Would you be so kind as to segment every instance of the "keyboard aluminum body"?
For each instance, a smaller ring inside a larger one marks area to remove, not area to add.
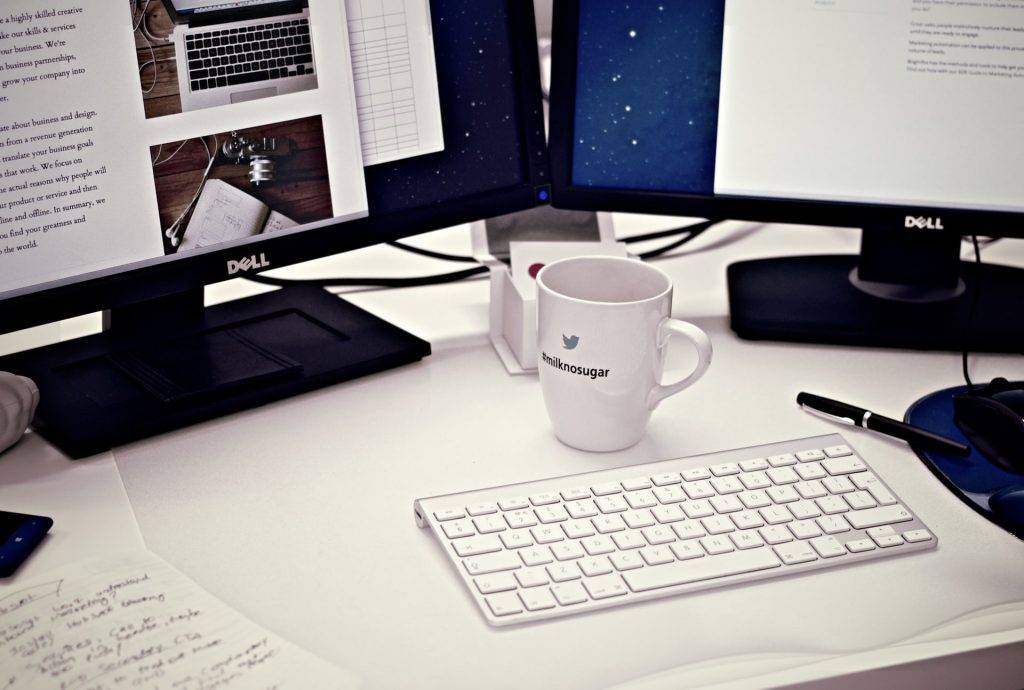
[[[831,568],[935,548],[938,539],[840,435],[834,434],[691,457],[420,499],[414,502],[416,522],[436,537],[489,624],[503,626],[551,618],[679,594]]]

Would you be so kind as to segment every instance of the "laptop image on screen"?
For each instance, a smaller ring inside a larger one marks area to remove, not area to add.
[[[310,31],[308,1],[250,0],[162,0],[176,27],[173,34],[182,111],[190,111],[312,89],[318,87]]]

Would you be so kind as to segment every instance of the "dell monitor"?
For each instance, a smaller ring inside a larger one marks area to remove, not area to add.
[[[728,267],[732,327],[741,337],[893,347],[1024,352],[1024,272],[1000,266],[975,266],[959,260],[964,235],[1024,238],[1024,17],[1013,3],[937,3],[882,0],[705,0],[698,2],[564,0],[555,4],[551,122],[551,150],[555,205],[567,208],[682,215],[862,228],[861,256],[814,256],[742,262]]]
[[[518,0],[330,0],[268,1],[176,0],[130,3],[91,3],[59,13],[37,0],[14,0],[5,29],[17,52],[7,59],[0,100],[0,334],[102,310],[104,333],[7,356],[0,368],[33,377],[42,391],[34,428],[75,458],[163,431],[422,358],[430,352],[429,344],[316,287],[296,286],[204,309],[203,290],[207,284],[546,203],[550,196],[533,7]]]

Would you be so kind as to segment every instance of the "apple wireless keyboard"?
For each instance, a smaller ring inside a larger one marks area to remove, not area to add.
[[[417,523],[435,535],[489,623],[500,627],[739,583],[752,583],[783,575],[802,573],[935,548],[936,537],[838,434],[829,435],[551,479],[420,499],[413,504]]]

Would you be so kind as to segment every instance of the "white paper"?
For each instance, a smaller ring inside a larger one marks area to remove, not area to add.
[[[354,677],[266,631],[210,595],[178,571],[151,553],[140,551],[132,554],[77,563],[15,588],[0,590],[0,686],[3,690],[68,689],[110,690],[118,688],[193,690],[227,689],[356,688]]]
[[[428,0],[346,0],[350,44],[364,166],[373,165],[444,150],[439,94]]]
[[[534,277],[540,267],[558,260],[579,256],[600,256],[627,257],[628,253],[624,243],[600,242],[539,242],[525,241],[509,243],[510,258],[513,283],[525,300],[536,299],[536,282]],[[532,276],[530,267],[534,268]]]
[[[185,251],[202,247],[212,246],[227,241],[241,239],[261,233],[267,217],[268,207],[256,198],[220,180],[213,179],[206,182],[185,232],[179,251]]]
[[[268,233],[297,227],[299,224],[288,217],[276,211],[271,210],[267,217],[263,232]]]

